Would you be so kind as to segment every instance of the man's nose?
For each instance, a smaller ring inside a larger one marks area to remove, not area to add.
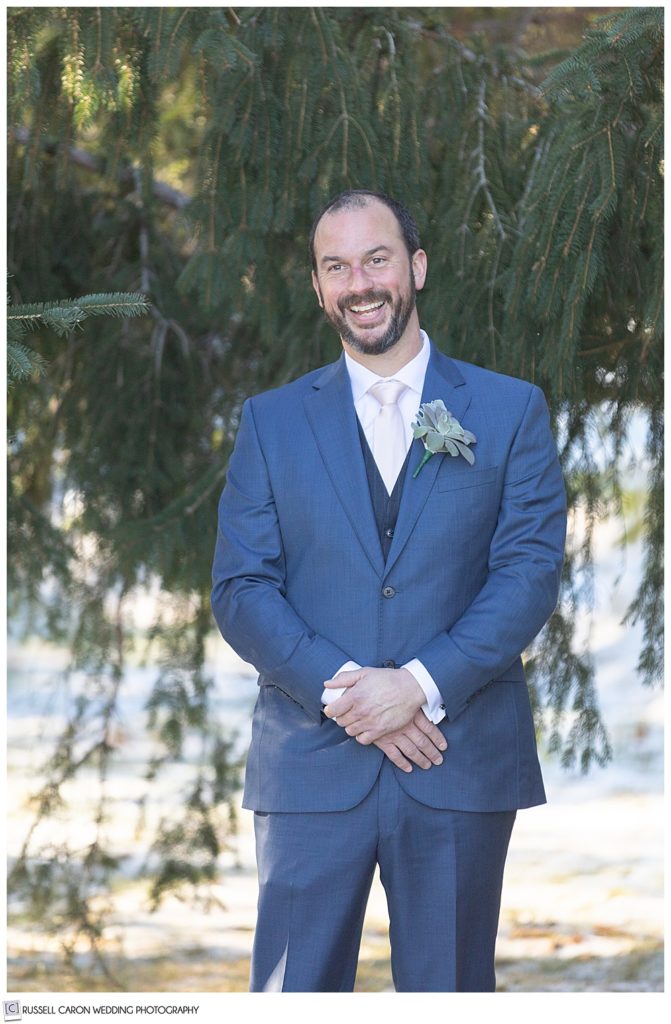
[[[363,291],[371,287],[372,280],[368,270],[365,266],[359,266],[353,265],[351,268],[351,278],[350,283],[353,291]]]

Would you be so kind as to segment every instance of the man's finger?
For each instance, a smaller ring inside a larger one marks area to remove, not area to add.
[[[432,749],[438,750],[445,749],[447,744],[443,736],[439,731],[425,732],[419,728],[412,722],[404,731],[422,750],[426,751]]]
[[[411,741],[408,736],[403,734],[396,740],[396,744],[409,760],[422,769],[426,770],[432,767],[432,761],[429,756],[425,755],[420,748]]]
[[[336,714],[339,724],[344,728],[354,726],[358,726],[356,731],[360,732],[366,727],[365,723],[360,717],[356,709],[352,708],[345,712],[337,711]]]
[[[444,761],[441,752],[428,736],[411,724],[404,731],[405,739],[410,743],[434,764],[438,765]]]
[[[421,709],[416,713],[412,723],[419,729],[441,750],[447,749],[448,743],[440,729],[428,719]]]
[[[345,694],[324,707],[324,712],[327,717],[332,718],[345,716],[352,709],[352,700]]]
[[[366,738],[365,743],[376,742],[393,731],[383,725],[373,725],[367,718],[353,722],[352,730],[349,734],[358,737],[365,733]]]
[[[398,767],[406,773],[412,772],[412,766],[395,744],[385,742],[378,745],[389,759]]]
[[[324,688],[331,688],[352,687],[361,677],[361,671],[357,670],[348,670],[340,673],[335,677],[324,682]]]

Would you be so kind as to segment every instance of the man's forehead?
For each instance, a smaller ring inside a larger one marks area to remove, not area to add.
[[[370,240],[370,233],[374,231],[375,237],[372,244],[388,244],[395,239],[403,243],[400,227],[394,214],[387,205],[373,198],[364,205],[350,206],[325,213],[319,222],[315,234],[315,245],[326,242],[339,241],[343,244],[364,244]]]

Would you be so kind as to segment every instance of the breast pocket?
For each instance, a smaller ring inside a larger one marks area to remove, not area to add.
[[[441,468],[437,482],[438,489],[442,491],[452,490],[475,487],[482,487],[496,483],[498,475],[498,467],[494,466],[480,469],[468,466],[458,467],[452,466],[450,457],[444,455],[444,464]]]

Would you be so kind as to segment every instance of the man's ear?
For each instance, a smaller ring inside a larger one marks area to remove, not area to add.
[[[419,248],[413,255],[411,261],[413,275],[416,289],[419,291],[423,288],[426,278],[428,266],[428,261],[426,252]]]
[[[323,302],[321,292],[319,285],[318,280],[316,273],[312,270],[311,278],[313,287],[317,295],[320,308],[324,309]]]

